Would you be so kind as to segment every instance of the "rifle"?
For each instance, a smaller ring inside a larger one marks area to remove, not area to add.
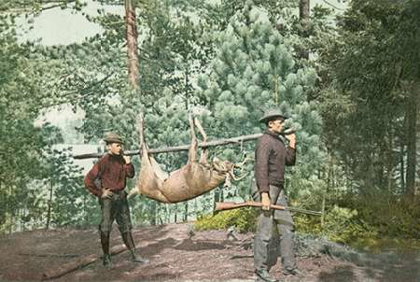
[[[245,207],[262,207],[262,203],[260,202],[248,201],[246,202],[239,203],[231,202],[217,202],[216,201],[214,210],[216,211],[220,211],[233,209]],[[282,205],[275,205],[271,204],[270,207],[271,209],[286,210],[308,214],[313,215],[318,215],[318,216],[322,215],[322,212],[320,212],[308,210],[298,208],[281,206]]]

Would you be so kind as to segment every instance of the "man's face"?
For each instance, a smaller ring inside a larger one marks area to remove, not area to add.
[[[282,118],[277,119],[272,121],[269,121],[268,126],[269,130],[278,134],[280,134],[284,129],[284,119]]]
[[[112,144],[108,144],[108,150],[112,153],[110,154],[116,155],[120,155],[123,149],[123,146],[119,143],[110,143]]]

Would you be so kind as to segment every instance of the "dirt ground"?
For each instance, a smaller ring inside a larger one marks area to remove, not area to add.
[[[97,230],[93,228],[82,230],[73,229],[39,230],[0,236],[0,281],[39,281],[45,278],[46,274],[65,272],[65,267],[87,258],[93,258],[91,263],[55,278],[49,281],[232,281],[254,281],[253,266],[253,253],[250,245],[254,234],[241,234],[235,233],[236,239],[228,238],[226,231],[207,231],[191,233],[191,224],[171,224],[163,226],[135,228],[133,232],[138,252],[150,259],[150,263],[145,265],[130,263],[127,250],[112,256],[114,269],[104,269],[101,262],[101,250]],[[419,270],[420,262],[417,253],[399,254],[399,260],[390,262],[385,260],[370,266],[357,265],[324,255],[308,258],[298,257],[298,265],[303,273],[298,277],[286,277],[282,274],[280,261],[269,273],[282,281],[324,281],[335,282],[346,281],[367,282],[372,281],[419,282]],[[122,240],[115,226],[112,235],[112,246],[122,248]]]

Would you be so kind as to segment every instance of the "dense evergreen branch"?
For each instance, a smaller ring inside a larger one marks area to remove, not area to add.
[[[0,12],[15,13],[19,14],[24,13],[38,13],[43,11],[50,10],[56,8],[62,7],[69,4],[78,2],[78,0],[55,0],[47,1],[41,0],[39,1],[7,1],[0,6]]]

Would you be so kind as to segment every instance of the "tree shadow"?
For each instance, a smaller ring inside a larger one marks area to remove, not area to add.
[[[167,239],[160,240],[154,243],[148,245],[142,248],[141,249],[141,253],[146,255],[149,256],[153,256],[159,254],[165,249],[173,248],[173,246],[177,244],[178,241],[172,238],[165,238]]]
[[[347,266],[340,266],[336,267],[333,271],[328,272],[322,271],[318,276],[318,280],[316,281],[329,282],[344,282],[357,281],[356,276],[354,273],[354,267],[353,267],[349,265]]]
[[[156,240],[165,236],[168,232],[168,230],[165,225],[160,225],[162,226],[153,226],[143,227],[133,228],[132,233],[134,238],[140,240],[138,241],[145,240]]]
[[[377,277],[377,281],[386,282],[403,281],[407,281],[420,282],[420,265],[419,261],[420,259],[419,255],[413,252],[406,253],[401,253],[397,254],[395,253],[391,255],[387,254],[381,254],[382,256],[380,260],[374,264],[370,265],[370,269],[365,270],[369,272],[371,268],[376,271],[375,279]]]
[[[365,253],[358,258],[357,262],[353,261],[351,265],[338,266],[333,270],[321,272],[318,276],[318,281],[322,282],[327,281],[360,281],[361,277],[367,281],[395,282],[396,281],[420,282],[420,257],[412,253],[401,254],[393,253],[370,254]]]

